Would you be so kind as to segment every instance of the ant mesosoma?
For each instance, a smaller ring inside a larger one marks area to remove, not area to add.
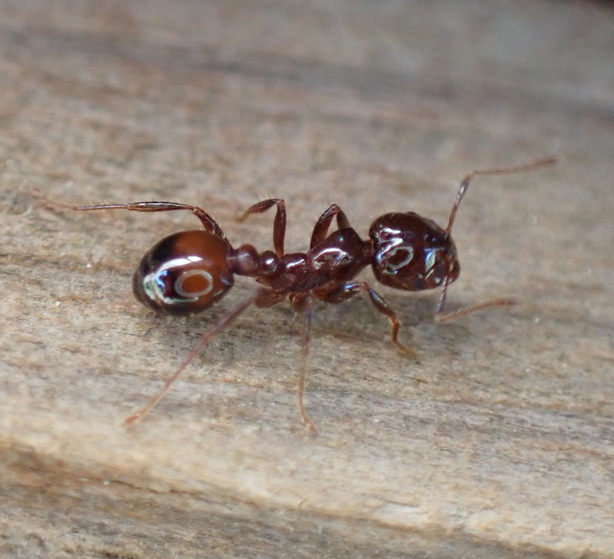
[[[370,226],[369,239],[363,240],[351,226],[344,212],[335,203],[325,210],[314,225],[308,252],[286,253],[284,247],[286,224],[285,202],[281,199],[267,199],[252,205],[240,219],[276,208],[273,230],[273,251],[260,252],[250,243],[234,249],[215,220],[201,208],[180,203],[156,201],[72,207],[79,211],[122,209],[141,212],[188,211],[200,219],[204,229],[177,232],[159,241],[144,255],[133,277],[133,290],[137,299],[157,312],[175,315],[187,315],[204,311],[226,295],[233,285],[235,275],[254,277],[261,286],[210,328],[159,391],[144,407],[126,419],[126,425],[136,422],[159,401],[188,365],[212,339],[222,332],[251,305],[270,307],[288,298],[293,308],[306,316],[302,337],[302,356],[298,386],[298,405],[302,421],[312,433],[316,431],[303,403],[314,302],[318,300],[333,304],[341,303],[360,293],[366,294],[378,312],[386,316],[391,324],[391,340],[401,350],[412,356],[414,352],[397,340],[401,322],[393,309],[367,282],[353,280],[366,266],[371,265],[375,278],[384,285],[408,291],[418,291],[435,288],[442,288],[434,313],[436,322],[444,322],[487,307],[511,305],[516,301],[508,299],[495,299],[449,312],[443,312],[449,285],[459,277],[460,268],[451,232],[459,206],[472,179],[477,176],[500,175],[529,171],[556,163],[553,157],[521,166],[473,171],[462,180],[445,230],[429,219],[412,212],[392,212],[378,217]],[[329,234],[332,221],[336,220],[336,230]]]

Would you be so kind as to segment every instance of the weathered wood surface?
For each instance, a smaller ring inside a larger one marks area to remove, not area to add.
[[[614,557],[614,193],[614,65],[612,59],[614,12],[607,3],[526,1],[354,2],[350,0],[319,2],[8,1],[0,0],[0,449],[0,556],[9,557]],[[476,314],[445,326],[434,325],[430,313],[434,298],[381,290],[405,320],[402,335],[421,352],[418,363],[403,358],[388,345],[386,322],[363,300],[317,309],[306,402],[321,435],[311,441],[299,426],[294,395],[301,323],[286,306],[249,312],[205,352],[153,414],[130,432],[120,422],[158,388],[208,325],[251,288],[245,281],[207,315],[186,320],[157,319],[132,300],[130,276],[142,252],[162,235],[197,223],[188,215],[80,214],[48,210],[32,200],[33,191],[66,203],[167,199],[203,205],[219,220],[231,240],[270,248],[271,214],[236,224],[235,215],[259,198],[274,194],[289,201],[288,248],[305,249],[314,220],[331,201],[339,203],[362,234],[376,215],[392,210],[414,210],[445,223],[460,177],[473,168],[522,163],[552,153],[561,159],[558,168],[522,176],[476,180],[460,212],[455,231],[464,273],[451,292],[452,304],[466,304],[499,295],[522,296],[524,306]]]

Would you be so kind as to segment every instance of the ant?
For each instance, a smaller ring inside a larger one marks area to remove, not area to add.
[[[303,402],[314,304],[318,300],[333,304],[341,303],[360,293],[366,294],[377,311],[387,317],[391,326],[391,341],[402,351],[411,356],[416,354],[397,339],[401,322],[387,301],[366,282],[353,279],[370,264],[377,280],[387,286],[408,291],[442,288],[433,317],[436,322],[446,322],[484,308],[512,305],[517,301],[510,299],[495,299],[449,312],[444,311],[448,286],[458,278],[460,271],[456,248],[451,233],[459,206],[473,178],[477,176],[505,175],[529,171],[554,164],[555,158],[547,158],[520,166],[472,171],[462,180],[445,229],[429,219],[412,212],[387,213],[374,220],[369,229],[369,238],[364,241],[350,225],[347,217],[337,204],[330,205],[317,220],[312,232],[309,248],[306,252],[286,253],[284,245],[286,226],[286,208],[284,200],[276,198],[260,201],[245,211],[240,220],[276,207],[273,229],[273,250],[258,251],[252,244],[232,246],[215,220],[204,210],[195,206],[172,202],[155,201],[70,207],[78,211],[89,211],[122,209],[141,212],[189,211],[200,220],[203,229],[176,232],[156,243],[143,257],[133,277],[133,291],[139,301],[159,313],[175,315],[188,315],[205,311],[229,292],[237,275],[253,277],[260,286],[209,329],[158,392],[145,406],[125,420],[126,425],[133,424],[157,404],[184,370],[209,342],[224,330],[250,306],[270,307],[288,298],[293,308],[305,316],[301,345],[301,364],[298,385],[298,406],[301,419],[312,435],[317,431],[307,413]],[[337,230],[328,232],[334,219]]]

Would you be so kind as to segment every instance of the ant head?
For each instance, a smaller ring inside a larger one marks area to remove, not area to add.
[[[228,263],[228,256],[232,249],[225,239],[203,230],[180,232],[166,237],[151,248],[144,256],[133,277],[133,290],[137,299],[147,306],[159,312],[178,315],[185,315],[203,311],[225,295],[235,282]]]
[[[521,166],[505,168],[472,171],[462,180],[445,229],[440,227],[430,219],[424,218],[413,212],[403,213],[392,213],[381,216],[373,222],[369,234],[373,243],[373,254],[372,265],[376,278],[383,284],[400,289],[415,291],[443,286],[443,293],[437,308],[441,310],[444,302],[448,285],[458,278],[460,271],[455,245],[451,237],[451,232],[459,206],[473,178],[477,176],[505,175],[528,171],[556,163],[556,158],[547,158]]]
[[[372,223],[369,233],[373,243],[374,254],[372,261],[372,267],[377,280],[386,285],[399,289],[414,291],[436,288],[449,284],[458,277],[460,270],[455,246],[448,230],[444,230],[431,220],[412,212],[405,213],[389,213],[378,218]]]

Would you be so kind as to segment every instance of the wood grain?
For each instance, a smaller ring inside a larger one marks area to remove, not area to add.
[[[614,66],[611,61],[614,14],[609,4],[542,1],[397,2],[307,1],[84,1],[0,0],[0,317],[0,554],[4,557],[430,557],[614,557],[614,290],[613,286]],[[142,253],[166,233],[198,225],[190,215],[78,214],[45,207],[39,196],[70,204],[162,199],[202,205],[214,215],[234,243],[253,242],[264,249],[271,246],[272,215],[237,223],[234,218],[255,200],[272,195],[288,200],[288,249],[304,250],[316,217],[334,200],[363,235],[373,217],[392,210],[413,210],[445,224],[460,178],[472,169],[519,164],[553,153],[561,160],[557,168],[519,176],[476,179],[459,213],[455,233],[463,273],[451,291],[451,304],[463,305],[498,296],[522,296],[523,306],[471,315],[446,326],[432,323],[433,294],[415,296],[380,288],[405,322],[402,337],[421,353],[417,362],[405,359],[390,347],[386,322],[363,300],[317,308],[306,404],[321,433],[311,440],[300,426],[295,400],[301,321],[285,306],[249,312],[209,347],[156,410],[132,431],[120,421],[148,399],[208,327],[252,288],[245,280],[205,317],[158,319],[133,301],[130,276]]]

